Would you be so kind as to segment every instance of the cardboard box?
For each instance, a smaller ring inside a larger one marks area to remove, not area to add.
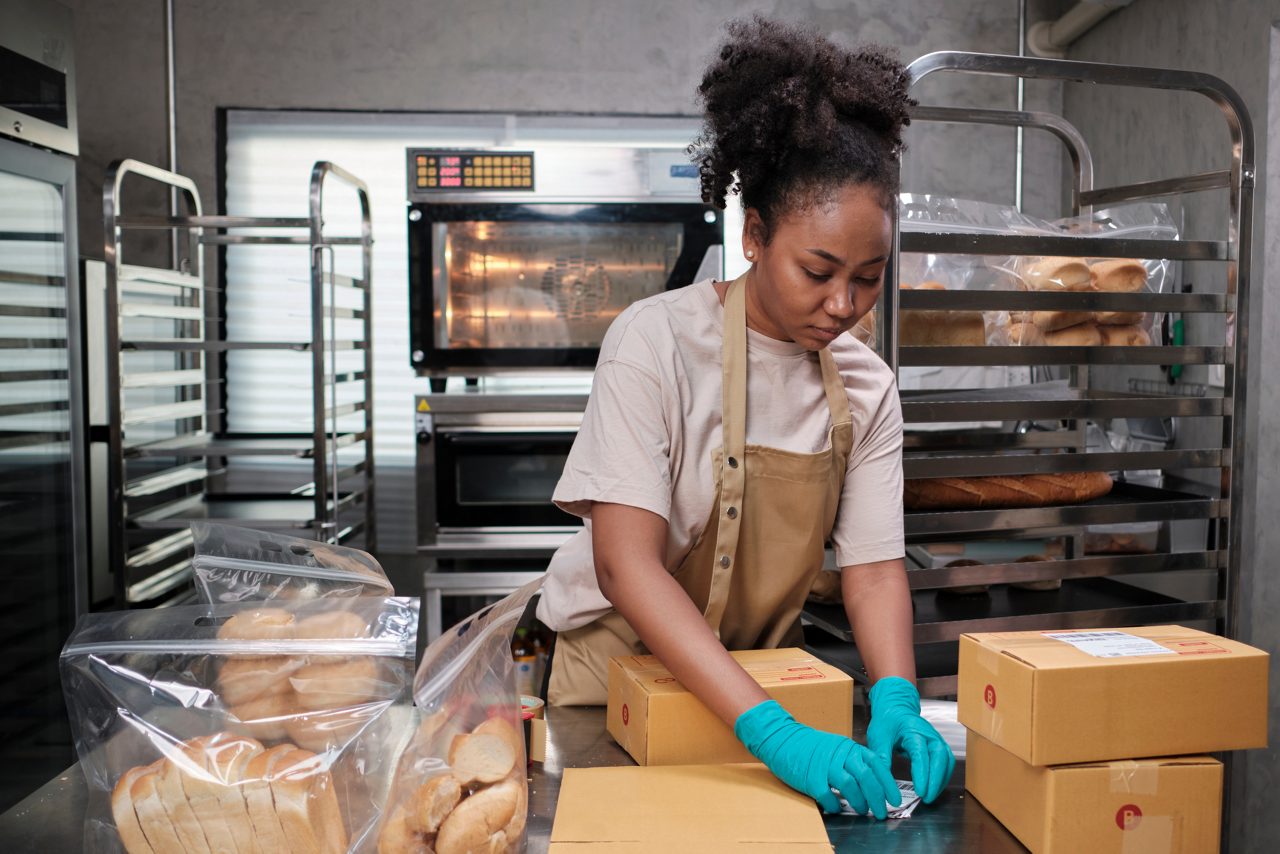
[[[829,854],[832,849],[815,801],[785,786],[762,765],[745,765],[638,767],[631,766],[566,769],[558,798],[548,854],[642,854],[688,852],[703,854],[776,854]]]
[[[685,689],[654,656],[614,657],[609,664],[607,726],[609,733],[641,765],[717,764],[755,761],[731,730],[696,697]],[[757,682],[799,721],[820,730],[852,736],[853,680],[846,674],[798,648],[738,651],[730,653]]]
[[[1108,630],[966,634],[959,639],[958,718],[962,724],[1033,765],[1052,765],[1128,758],[1193,754],[1267,746],[1268,654],[1241,643],[1183,627],[1157,626]]]
[[[1032,766],[971,731],[966,738],[965,788],[1034,854],[1096,854],[1140,852],[1155,854],[1206,854],[1218,851],[1219,842],[1223,770],[1221,763],[1207,755],[1054,766]]]

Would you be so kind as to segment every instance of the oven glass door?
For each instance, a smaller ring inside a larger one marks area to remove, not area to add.
[[[525,432],[515,431],[438,430],[435,437],[437,524],[442,529],[555,527],[563,528],[581,525],[581,519],[557,508],[550,500],[562,472],[575,435],[574,431]]]
[[[473,368],[594,366],[603,337],[613,319],[632,302],[693,282],[709,249],[723,242],[720,213],[699,204],[490,204],[417,204],[410,222],[410,265],[415,363],[423,371]]]

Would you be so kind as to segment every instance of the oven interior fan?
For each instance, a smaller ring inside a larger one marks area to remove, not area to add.
[[[596,318],[609,304],[611,282],[607,270],[594,258],[589,256],[574,255],[557,257],[553,265],[549,265],[544,271],[541,282],[541,289],[550,308],[561,318],[568,322],[578,322]]]

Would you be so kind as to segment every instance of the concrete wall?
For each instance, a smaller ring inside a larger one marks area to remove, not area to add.
[[[1280,199],[1280,38],[1277,34],[1280,6],[1273,0],[1163,0],[1139,0],[1098,25],[1070,50],[1071,59],[1189,69],[1217,75],[1238,91],[1251,113],[1255,131],[1257,166],[1255,220],[1248,336],[1251,375],[1247,387],[1249,440],[1236,457],[1246,481],[1246,497],[1240,518],[1243,534],[1239,632],[1242,638],[1275,654],[1280,650],[1280,578],[1274,570],[1274,556],[1280,552],[1280,533],[1273,521],[1280,497],[1280,434],[1268,427],[1280,420],[1280,381],[1273,369],[1280,361],[1280,293],[1275,278],[1280,269],[1280,240],[1274,223],[1268,228],[1267,196]],[[1098,186],[1226,168],[1231,151],[1220,111],[1202,98],[1071,85],[1064,92],[1065,116],[1085,130],[1095,153]],[[1237,765],[1231,802],[1231,852],[1270,851],[1280,834],[1280,813],[1267,808],[1280,778],[1280,718],[1272,714],[1270,750],[1248,752]],[[1224,237],[1225,192],[1201,195],[1185,206],[1187,229],[1192,238]],[[1224,287],[1222,264],[1190,266],[1186,276],[1198,290]],[[1190,343],[1206,343],[1207,327],[1198,323],[1189,329]],[[1270,707],[1280,709],[1280,688],[1273,663]],[[1205,375],[1195,370],[1188,378],[1202,382]],[[1196,443],[1195,435],[1185,435],[1184,442]]]
[[[217,157],[216,116],[219,107],[427,111],[512,111],[695,114],[694,90],[728,20],[756,12],[812,24],[844,44],[875,40],[896,46],[906,61],[940,48],[1017,52],[1017,0],[914,0],[908,5],[889,0],[804,0],[797,2],[578,0],[434,0],[310,0],[290,3],[255,0],[176,0],[178,169],[195,180],[209,210],[215,206]],[[81,246],[85,255],[102,257],[101,177],[107,162],[125,156],[159,164],[166,163],[163,0],[70,0],[76,14],[82,153],[80,175]],[[910,128],[903,187],[1010,203],[1014,194],[1014,131],[933,125]],[[1026,207],[1035,214],[1059,215],[1061,157],[1055,141],[1028,134]],[[941,76],[926,80],[918,92],[922,103],[959,103],[1010,108],[1015,104],[1013,83],[994,79],[945,80]],[[1028,87],[1028,108],[1060,110],[1060,86]],[[1062,0],[1032,0],[1032,18],[1056,12]],[[380,521],[384,542],[415,543],[411,532],[392,532]],[[405,293],[406,283],[381,278],[374,287]],[[378,470],[385,487],[411,475]],[[392,411],[403,402],[378,400],[381,411]],[[384,503],[403,490],[379,490]],[[163,250],[153,235],[151,251]]]

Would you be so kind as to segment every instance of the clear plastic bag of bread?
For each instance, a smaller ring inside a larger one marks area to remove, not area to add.
[[[1158,343],[1159,313],[1136,310],[1104,310],[1092,311],[1048,310],[988,313],[988,344],[1047,346],[1150,346]],[[1088,257],[1028,257],[1021,258],[1015,266],[1026,290],[1092,293],[1159,293],[1172,291],[1176,273],[1173,262],[1159,259]],[[1115,238],[1177,240],[1179,232],[1165,204],[1137,203],[1094,212],[1093,216],[1058,220],[1055,232]]]
[[[74,741],[89,790],[83,850],[137,854],[258,851],[339,854],[373,849],[373,832],[383,809],[396,758],[412,729],[410,697],[418,620],[417,600],[367,597],[343,600],[311,600],[273,608],[256,604],[204,605],[90,614],[81,618],[62,652],[60,666]]]
[[[193,569],[199,600],[210,603],[337,598],[364,596],[394,596],[394,590],[379,562],[366,552],[357,549],[220,523],[195,522],[190,525],[194,542]]]
[[[514,663],[510,650],[511,639],[523,613],[543,582],[539,578],[463,621],[428,646],[413,682],[417,716],[416,730],[399,760],[377,844],[377,854],[453,854],[521,852],[525,848],[528,798],[526,751]]]

